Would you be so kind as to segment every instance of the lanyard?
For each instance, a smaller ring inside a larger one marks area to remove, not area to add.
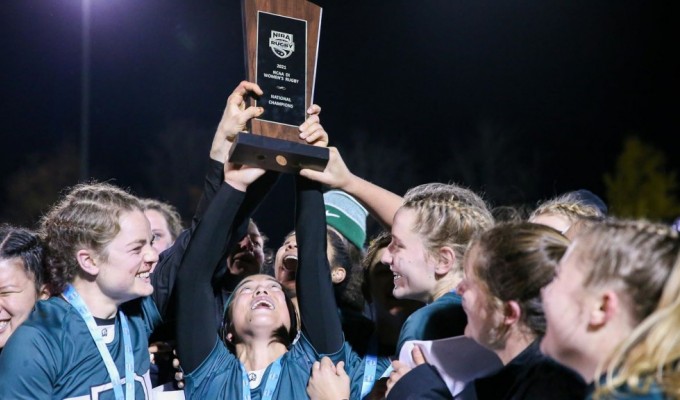
[[[281,356],[270,366],[268,374],[266,378],[266,383],[264,391],[260,400],[271,400],[279,380],[282,367],[281,366]],[[241,362],[242,379],[243,400],[251,400],[250,387],[248,376],[244,366]]]
[[[75,289],[69,284],[63,294],[63,296],[78,312],[85,322],[101,356],[111,379],[116,400],[134,399],[134,363],[128,322],[126,317],[122,311],[119,312],[123,333],[124,352],[125,362],[125,396],[123,395],[122,384],[119,373],[104,341],[92,315]]]
[[[374,333],[371,338],[369,344],[366,355],[364,357],[364,372],[361,393],[361,398],[367,396],[373,387],[375,382],[375,376],[377,364],[377,356],[378,344],[377,335]]]

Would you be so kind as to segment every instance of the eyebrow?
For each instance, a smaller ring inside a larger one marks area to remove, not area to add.
[[[249,283],[254,282],[254,280],[249,278],[245,278],[238,286],[238,288],[239,288]],[[266,280],[267,281],[276,283],[280,285],[281,285],[279,281],[278,282],[275,278],[269,277],[267,277]]]

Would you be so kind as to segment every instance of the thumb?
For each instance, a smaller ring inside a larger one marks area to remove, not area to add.
[[[426,360],[419,346],[415,345],[417,346],[414,346],[411,352],[412,357],[415,364],[416,365],[421,365],[426,363]]]
[[[322,172],[317,171],[310,169],[304,168],[299,171],[300,176],[313,180],[317,181],[319,178],[320,175],[321,177]]]

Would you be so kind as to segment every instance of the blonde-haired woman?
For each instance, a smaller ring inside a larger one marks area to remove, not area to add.
[[[561,261],[558,276],[542,293],[547,321],[547,331],[540,348],[553,358],[577,371],[587,381],[596,387],[594,396],[598,398],[677,398],[678,318],[677,295],[677,275],[680,240],[677,232],[666,226],[642,221],[609,221],[597,225],[576,238]],[[658,357],[655,348],[666,353]],[[675,394],[667,391],[675,385]],[[665,330],[669,324],[675,328]]]

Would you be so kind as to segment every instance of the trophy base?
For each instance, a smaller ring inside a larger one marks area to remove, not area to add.
[[[329,152],[327,148],[304,144],[276,138],[242,132],[237,134],[229,155],[229,161],[233,163],[260,167],[265,169],[288,173],[297,173],[304,168],[320,171],[324,171],[329,159]]]

